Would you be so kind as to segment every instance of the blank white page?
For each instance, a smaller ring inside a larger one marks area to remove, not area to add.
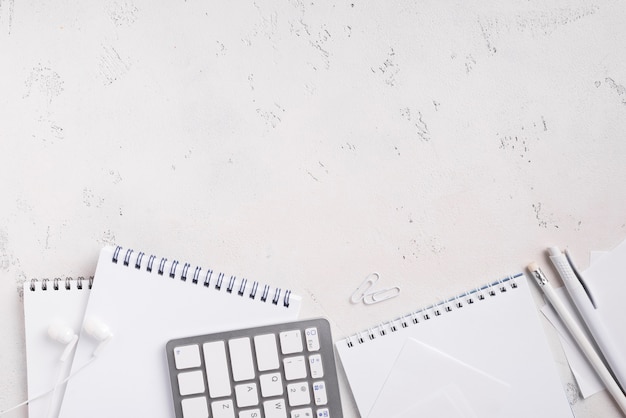
[[[165,349],[168,340],[182,337],[280,322],[297,319],[301,302],[300,297],[293,295],[288,296],[288,307],[284,305],[286,294],[282,290],[276,304],[272,302],[277,290],[272,288],[267,291],[267,301],[261,301],[265,284],[259,284],[254,300],[249,297],[254,283],[250,280],[243,286],[243,279],[223,275],[219,291],[215,286],[219,283],[219,272],[213,272],[209,286],[204,286],[208,267],[198,271],[196,266],[158,258],[152,259],[137,252],[127,253],[126,249],[119,252],[117,263],[113,262],[115,248],[107,247],[101,251],[87,308],[84,318],[95,318],[107,324],[114,336],[95,360],[75,376],[68,384],[60,415],[64,418],[106,418],[120,416],[136,417],[169,418],[174,416]],[[89,361],[97,344],[95,340],[82,332],[72,369],[76,370]],[[152,273],[146,270],[152,264]],[[134,268],[139,261],[140,268]],[[199,283],[192,283],[195,277]]]
[[[624,307],[623,296],[626,292],[626,239],[614,249],[594,261],[588,269],[583,272],[583,276],[597,307],[596,312],[607,331],[607,335],[611,338],[610,344],[615,348],[617,353],[626,353],[626,328],[623,323],[624,314],[626,311]],[[616,355],[613,362],[621,360],[620,364],[613,364],[612,368],[618,366],[623,376],[626,367],[626,359],[622,356]]]
[[[414,338],[510,385],[509,401],[503,406],[501,416],[509,418],[544,417],[548,418],[573,417],[557,373],[553,358],[543,332],[525,276],[489,287],[495,296],[489,296],[489,289],[482,292],[485,296],[485,300],[478,300],[476,293],[472,295],[473,304],[467,303],[468,296],[461,296],[434,308],[418,311],[366,332],[338,341],[336,346],[340,360],[349,382],[351,390],[361,415],[366,417],[374,404],[407,338]],[[410,402],[412,394],[408,387],[405,394]],[[412,322],[414,318],[420,321],[416,324]],[[381,330],[385,330],[385,335],[380,335]],[[430,319],[423,319],[427,313]],[[396,327],[396,331],[391,330],[392,325]],[[403,329],[402,322],[408,325]],[[485,396],[491,396],[486,390]],[[427,381],[430,376],[423,376]],[[455,306],[460,302],[462,307]]]
[[[407,416],[475,418],[499,417],[504,404],[509,400],[510,386],[506,383],[486,374],[470,365],[463,363],[441,351],[412,338],[408,338],[394,364],[374,405],[367,418],[387,418],[399,416]],[[411,396],[406,396],[406,392],[410,392]]]
[[[24,300],[25,334],[27,365],[28,397],[32,398],[53,388],[60,375],[67,376],[72,360],[71,355],[63,365],[60,359],[65,347],[62,343],[52,340],[48,335],[48,329],[51,324],[58,321],[64,323],[78,334],[81,326],[90,291],[89,280],[67,278],[59,280],[29,281],[24,283]],[[56,417],[64,391],[66,385],[60,385],[55,392],[28,403],[29,418],[46,418],[50,407],[52,417]]]

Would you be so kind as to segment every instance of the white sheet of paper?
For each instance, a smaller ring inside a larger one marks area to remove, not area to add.
[[[451,397],[446,393],[439,392],[422,398],[414,404],[397,414],[390,417],[395,418],[415,418],[416,416],[429,417],[464,418],[468,418],[467,414],[463,412],[455,397]],[[472,413],[471,415],[472,418],[476,416]]]
[[[605,342],[612,347],[611,366],[617,374],[617,379],[622,385],[626,385],[626,361],[622,355],[626,350],[626,328],[623,324],[623,319],[626,312],[623,301],[623,296],[626,291],[626,239],[607,254],[597,259],[582,273],[596,306],[596,315],[606,332],[605,336],[609,339]]]
[[[367,418],[409,417],[422,416],[440,416],[460,418],[498,417],[509,394],[510,386],[505,382],[457,359],[438,349],[412,338],[407,338]]]
[[[610,253],[611,252],[605,251],[591,251],[590,254],[590,265],[598,261],[604,256]]]

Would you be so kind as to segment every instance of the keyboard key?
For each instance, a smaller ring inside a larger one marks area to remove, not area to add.
[[[257,387],[256,383],[249,383],[235,386],[235,392],[236,396],[237,406],[241,408],[251,406],[257,405],[259,402],[258,396]]]
[[[322,363],[322,359],[320,354],[316,354],[309,356],[309,360],[310,372],[312,378],[322,378],[324,374]]]
[[[259,371],[275,370],[279,368],[279,361],[277,348],[275,334],[266,334],[264,335],[259,335],[254,337],[254,341],[258,368]]]
[[[270,374],[261,375],[259,379],[261,387],[261,393],[263,397],[279,396],[283,394],[283,387],[281,375],[280,373],[272,373]]]
[[[214,418],[235,418],[235,413],[233,405],[232,400],[228,399],[221,401],[215,401],[211,403],[211,410]]]
[[[311,409],[312,408],[304,408],[300,409],[295,409],[291,411],[290,418],[313,418],[313,413]]]
[[[301,352],[303,351],[303,347],[301,333],[300,329],[296,329],[296,330],[280,332],[279,337],[280,335],[281,350],[283,354],[289,354]]]
[[[329,408],[320,408],[322,409],[318,409],[316,413],[317,418],[330,418],[330,413],[328,409]]]
[[[183,418],[208,418],[209,415],[208,410],[207,402],[205,397],[196,397],[192,398],[187,398],[182,400],[181,402]]]
[[[196,367],[200,367],[201,363],[200,355],[198,346],[194,344],[194,345],[183,346],[174,348],[174,356],[176,368],[180,370],[190,368]]]
[[[250,380],[255,377],[255,373],[250,342],[250,338],[239,338],[237,339],[232,339],[228,341],[233,379],[237,382],[245,380]]]
[[[287,385],[287,391],[289,403],[290,406],[297,406],[306,405],[311,402],[310,396],[309,387],[307,382],[300,382]]]
[[[205,389],[203,376],[202,371],[198,370],[199,371],[187,372],[178,374],[178,379],[179,389],[181,396],[202,393]]]
[[[216,341],[203,344],[204,357],[210,396],[213,398],[225,396],[229,396],[231,393],[231,389],[229,373],[226,357],[225,346],[223,341]]]
[[[261,418],[261,413],[260,409],[251,409],[249,410],[240,411],[239,413],[239,418]]]
[[[306,378],[307,374],[305,360],[304,356],[297,356],[283,359],[283,364],[285,375],[286,380],[292,380]]]
[[[284,399],[274,399],[276,400],[271,400],[263,402],[263,407],[265,415],[265,418],[287,418],[286,408]]]
[[[311,328],[307,328],[305,331],[306,340],[307,344],[307,347],[309,351],[316,351],[320,350],[320,345],[319,338],[317,330],[317,328],[313,327]]]
[[[315,402],[316,405],[326,405],[328,402],[326,388],[324,381],[318,381],[313,383],[313,390]]]

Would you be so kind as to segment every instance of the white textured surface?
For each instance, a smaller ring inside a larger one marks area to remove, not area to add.
[[[91,5],[75,2],[0,0],[0,176],[3,194],[0,211],[0,410],[23,400],[26,392],[20,283],[31,278],[91,275],[102,244],[115,243],[156,254],[226,269],[292,289],[304,297],[303,316],[324,315],[330,318],[336,338],[522,268],[531,260],[545,261],[541,251],[549,244],[567,246],[583,261],[590,250],[610,249],[626,237],[626,50],[625,1],[487,2],[386,1],[376,5],[360,1],[334,2],[299,1],[199,2],[106,1]],[[605,393],[580,401],[553,333],[548,329],[565,387],[577,417],[620,416]],[[403,288],[399,297],[375,306],[351,305],[347,298],[371,271],[381,272],[381,284]],[[355,415],[349,395],[343,392],[347,417]]]

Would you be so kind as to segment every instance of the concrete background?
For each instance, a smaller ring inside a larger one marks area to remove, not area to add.
[[[548,244],[569,248],[585,267],[590,250],[609,250],[626,238],[626,9],[624,0],[525,1],[276,1],[235,2],[108,0],[100,2],[0,0],[0,333],[0,410],[26,399],[26,386],[21,283],[27,279],[93,275],[99,248],[108,243],[204,265],[217,264],[230,271],[289,288],[305,298],[301,317],[324,315],[330,319],[337,340],[381,321],[523,269],[530,260],[547,264],[543,251]],[[563,383],[577,418],[621,416],[606,392],[581,400],[555,335],[544,320]],[[348,298],[368,273],[380,272],[380,286],[401,286],[400,297],[374,306],[351,305]],[[345,416],[357,416],[348,391],[343,386]],[[25,409],[10,416],[26,417]]]

